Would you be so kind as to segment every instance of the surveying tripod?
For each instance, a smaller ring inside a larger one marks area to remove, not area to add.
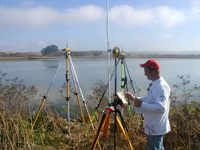
[[[131,84],[133,92],[136,93],[133,83],[133,80],[131,79],[130,72],[129,72],[127,64],[125,59],[126,55],[125,53],[120,53],[119,59],[118,60],[116,64],[117,67],[121,59],[121,91],[123,94],[125,86],[128,93],[128,78],[129,76],[130,81],[129,81]],[[109,82],[106,86],[102,95],[97,106],[96,108],[95,106],[95,111],[93,115],[91,120],[93,121],[93,118],[94,120],[96,114],[97,114],[98,111],[99,113],[99,107],[101,103],[108,88],[109,84]],[[131,117],[130,101],[128,99],[128,103],[129,117]],[[113,78],[116,68],[115,66],[115,68],[111,75],[109,79],[110,79],[109,81]],[[91,125],[92,124],[89,124],[87,129],[84,135],[85,136],[86,136],[89,129]],[[127,78],[127,74],[128,72],[128,77]],[[102,111],[101,109],[100,111]],[[123,116],[123,113],[122,114]]]
[[[114,135],[114,149],[116,150],[117,132],[117,123],[118,125],[123,133],[123,134],[125,138],[128,142],[130,149],[133,150],[133,148],[128,136],[127,131],[128,131],[123,120],[123,118],[118,108],[117,110],[117,105],[119,104],[124,106],[127,107],[128,105],[125,100],[122,92],[118,93],[120,92],[117,93],[117,63],[118,65],[117,59],[119,55],[119,50],[116,46],[113,50],[113,56],[115,59],[115,68],[114,73],[115,71],[115,87],[114,102],[111,104],[110,102],[110,107],[106,107],[104,111],[103,110],[103,115],[100,123],[95,136],[90,147],[90,150],[94,150],[96,146],[96,142],[97,143],[100,136],[101,131],[103,128],[103,133],[102,137],[104,140],[107,136],[108,127],[109,123],[110,115],[112,112],[114,115],[114,130],[115,128]],[[122,123],[120,121],[117,115],[118,113],[121,119]]]
[[[92,143],[89,150],[94,150],[98,141],[99,138],[102,130],[103,130],[102,138],[104,141],[107,137],[108,127],[109,126],[110,114],[113,113],[116,118],[116,122],[118,125],[118,126],[121,130],[125,138],[128,142],[130,149],[133,150],[132,144],[131,143],[129,139],[129,137],[127,131],[128,131],[126,127],[125,123],[121,114],[119,110],[116,110],[112,107],[106,107],[104,111],[103,110],[103,115],[98,128],[95,136],[93,139]],[[121,119],[122,123],[120,121],[116,113],[116,112],[118,113]]]
[[[95,135],[95,130],[90,117],[89,112],[86,105],[86,102],[83,95],[78,79],[72,62],[70,55],[71,49],[67,48],[66,49],[66,73],[67,89],[67,95],[66,100],[68,103],[68,123],[70,123],[69,106],[69,97],[70,99],[69,94],[69,64],[70,66],[71,72],[74,84],[75,90],[75,94],[77,97],[78,102],[80,111],[81,113],[83,123],[84,121],[84,117],[82,111],[78,92],[80,93],[83,103],[89,119],[89,121],[92,127],[94,133]],[[99,149],[101,149],[99,142],[98,145]],[[69,128],[69,132],[70,130],[70,124],[68,126]],[[77,89],[78,86],[78,91]]]
[[[81,115],[82,119],[82,122],[84,122],[84,118],[81,106],[78,92],[80,93],[82,100],[87,112],[87,108],[85,104],[85,100],[83,96],[82,91],[80,87],[80,85],[78,81],[78,80],[73,64],[70,56],[71,50],[70,48],[67,48],[65,49],[66,53],[66,72],[65,77],[66,75],[67,89],[66,87],[67,91],[67,95],[66,99],[68,108],[68,125],[69,135],[70,133],[70,113],[69,98],[70,100],[69,93],[69,65],[70,67],[72,76],[75,89],[75,94],[77,97],[77,99]],[[78,89],[77,91],[77,87],[78,85]]]
[[[43,106],[45,101],[47,98],[48,93],[53,83],[58,72],[62,62],[64,58],[65,55],[66,57],[66,75],[65,73],[66,79],[67,84],[66,82],[67,88],[66,86],[67,93],[66,102],[67,100],[68,110],[68,130],[70,135],[70,116],[69,101],[70,97],[69,96],[69,67],[70,65],[71,72],[73,79],[75,90],[75,94],[77,97],[78,102],[80,111],[81,112],[82,120],[84,123],[84,119],[83,115],[79,98],[79,94],[77,93],[80,93],[85,109],[89,119],[89,120],[95,135],[95,130],[90,117],[89,112],[86,105],[86,102],[82,93],[82,91],[79,83],[78,80],[73,64],[71,59],[70,54],[72,50],[69,48],[67,48],[63,51],[65,51],[57,69],[55,74],[47,91],[43,99],[41,106],[40,106],[35,118],[32,125],[28,135],[28,139],[34,126],[41,110]],[[98,145],[101,150],[99,143],[98,144]]]

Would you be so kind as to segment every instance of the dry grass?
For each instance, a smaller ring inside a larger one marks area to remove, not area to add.
[[[26,87],[23,83],[23,81],[17,81],[19,79],[5,80],[5,74],[0,73],[0,147],[2,149],[44,149],[55,150],[59,149],[64,150],[88,150],[94,137],[92,129],[90,128],[86,137],[83,137],[88,126],[88,122],[86,119],[86,123],[81,123],[75,107],[71,107],[71,115],[75,116],[73,120],[71,118],[70,127],[71,134],[68,133],[68,124],[67,120],[59,116],[61,111],[63,111],[67,117],[67,108],[63,106],[58,109],[54,110],[52,104],[49,104],[47,100],[37,120],[33,130],[29,138],[27,137],[35,115],[38,110],[38,106],[41,102],[36,99],[37,90],[34,86]],[[195,150],[200,149],[200,127],[199,123],[200,117],[200,103],[196,101],[186,102],[177,105],[177,103],[172,103],[170,115],[170,120],[172,131],[164,137],[164,145],[166,150],[180,150],[191,149]],[[124,118],[128,131],[129,138],[135,150],[145,150],[146,139],[143,130],[143,122],[140,115],[134,115],[132,110],[132,114],[130,119],[124,112]],[[93,94],[87,97],[88,101],[87,104],[91,114],[94,112],[94,105],[96,106],[100,99],[105,88],[105,84],[100,80],[94,84],[93,90]],[[99,141],[102,149],[113,148],[114,142],[114,135],[109,130],[107,139],[104,142],[100,136]],[[118,133],[117,146],[119,150],[129,149],[128,144],[124,137],[121,133]],[[102,114],[97,114],[97,118],[94,122],[95,130],[98,127]],[[107,99],[107,95],[104,96],[100,108],[105,108]],[[177,101],[177,97],[171,97],[172,101]],[[113,115],[109,121],[113,122]],[[99,149],[97,145],[95,149]]]

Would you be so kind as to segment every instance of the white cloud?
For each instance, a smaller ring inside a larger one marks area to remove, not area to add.
[[[192,7],[193,8],[189,11],[191,16],[193,17],[197,17],[199,20],[200,16],[200,0],[192,0],[194,1],[190,1],[192,2],[190,3]]]
[[[19,25],[33,28],[40,28],[52,23],[56,22],[58,17],[59,17],[59,12],[54,9],[46,7],[39,7],[26,9],[20,8],[9,8],[0,6],[0,27],[11,26]]]
[[[133,7],[131,6],[125,5],[121,5],[119,6],[115,6],[110,9],[110,17],[111,21],[112,21],[123,27],[129,27],[135,25],[142,25],[150,23],[153,19],[154,17],[152,11],[149,9],[133,9]]]
[[[157,23],[162,24],[168,28],[170,28],[178,24],[185,22],[186,18],[186,17],[183,11],[178,10],[173,8],[171,8],[167,6],[163,6],[161,7],[157,7],[155,10],[155,15],[156,19],[155,20]]]
[[[200,11],[200,9],[196,7],[193,7],[190,12],[192,16],[193,15],[199,15]]]
[[[171,8],[167,6],[158,7],[151,9],[134,8],[134,7],[126,5],[121,5],[119,6],[115,6],[110,9],[110,19],[115,23],[121,26],[122,27],[127,28],[137,25],[144,25],[155,24],[153,25],[161,24],[166,27],[169,28],[173,27],[181,23],[185,22],[186,18],[184,11],[173,8]]]
[[[20,8],[12,7],[8,7],[0,6],[0,29],[5,28],[10,26],[14,26],[18,25],[23,27],[38,28],[42,28],[52,24],[56,24],[79,25],[85,24],[96,23],[100,21],[105,21],[106,13],[104,9],[98,6],[94,5],[85,5],[87,6],[82,6],[75,8],[69,8],[63,11],[55,9],[48,7],[42,7],[38,6],[38,7],[27,8],[19,7]],[[134,8],[133,6],[125,5],[118,5],[120,6],[115,6],[110,9],[109,14],[110,22],[111,22],[121,27],[126,28],[132,28],[133,26],[156,25],[161,25],[165,27],[170,28],[185,22],[186,20],[186,16],[184,11],[166,6],[162,6],[154,8]],[[194,7],[193,12],[200,12],[200,7]],[[34,5],[34,3],[26,3],[25,6],[30,5]]]
[[[172,38],[173,36],[174,35],[167,34],[163,34],[162,37],[165,38]]]
[[[51,24],[58,23],[65,23],[69,25],[77,24],[82,23],[87,23],[96,22],[104,18],[105,13],[102,8],[99,7],[94,5],[86,5],[88,6],[84,6],[77,8],[72,8],[65,10],[67,11],[62,12],[52,8],[46,7],[23,8],[16,8],[0,6],[0,28],[2,28],[10,26],[14,26],[18,25],[27,27],[36,28],[42,28]]]
[[[87,23],[98,22],[98,21],[103,19],[105,18],[105,14],[104,10],[100,7],[93,5],[88,5],[86,6],[82,6],[78,8],[74,8],[66,9],[65,13],[62,15],[62,19],[68,24],[73,25],[71,24],[82,23]]]

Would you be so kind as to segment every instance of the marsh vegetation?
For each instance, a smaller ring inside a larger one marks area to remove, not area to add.
[[[64,150],[88,150],[94,137],[92,129],[90,128],[85,138],[84,135],[89,123],[87,117],[85,117],[85,122],[83,123],[80,116],[79,111],[77,106],[73,106],[69,109],[73,117],[70,122],[71,135],[68,133],[67,110],[67,106],[66,101],[60,101],[61,105],[57,106],[57,105],[48,101],[48,97],[45,103],[32,131],[29,138],[28,135],[39,106],[41,104],[41,100],[36,97],[38,91],[36,86],[26,86],[23,81],[17,78],[13,79],[6,79],[6,74],[0,72],[0,149],[44,149],[55,150],[59,149]],[[164,145],[166,150],[180,150],[191,149],[196,150],[200,149],[200,103],[199,99],[200,93],[200,87],[195,84],[193,89],[186,89],[189,82],[190,75],[183,76],[178,76],[178,80],[180,79],[180,85],[173,85],[171,97],[170,122],[172,131],[164,137]],[[129,138],[135,150],[145,150],[146,139],[143,129],[143,121],[141,116],[134,113],[133,104],[131,104],[131,116],[129,116],[125,109],[123,117],[127,127]],[[99,101],[105,89],[106,85],[103,81],[99,80],[92,86],[93,93],[87,96],[86,99],[90,114],[93,115],[95,108]],[[113,148],[114,142],[114,134],[109,130],[107,139],[103,141],[101,137],[98,139],[102,149]],[[117,146],[119,150],[129,149],[128,144],[121,132],[118,133]],[[93,123],[96,130],[102,115],[102,114],[98,113]],[[99,108],[104,109],[107,104],[107,95],[105,94]],[[140,89],[136,87],[138,96],[140,93]],[[65,95],[65,90],[61,91],[61,95]],[[73,88],[71,87],[71,92],[73,92]],[[112,116],[110,122],[113,122]],[[77,98],[73,96],[72,99]]]

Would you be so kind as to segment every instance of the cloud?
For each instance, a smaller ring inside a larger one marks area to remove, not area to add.
[[[97,22],[105,18],[105,13],[103,9],[101,7],[93,5],[85,5],[87,6],[82,6],[78,8],[74,8],[66,9],[64,14],[62,16],[62,20],[63,18],[65,22],[70,25],[81,23],[88,23]]]
[[[171,8],[167,6],[161,6],[163,7],[159,7],[155,8],[154,12],[155,16],[155,22],[160,23],[158,24],[162,24],[166,27],[169,28],[174,27],[174,26],[182,23],[185,22],[186,18],[186,17],[183,11],[178,10],[173,8]]]
[[[116,23],[121,26],[124,27],[126,27],[136,25],[142,25],[150,23],[153,19],[154,17],[152,11],[149,9],[133,9],[133,7],[131,6],[125,5],[121,5],[119,6],[115,6],[110,9],[110,18],[112,22]]]
[[[193,2],[192,0],[190,4],[192,8],[189,12],[191,16],[196,18],[196,16],[198,20],[200,17],[200,1],[198,0],[193,0]]]
[[[150,25],[155,24],[153,25],[161,24],[166,27],[169,28],[173,27],[181,23],[185,22],[186,17],[183,11],[173,8],[166,6],[157,7],[152,9],[135,8],[131,6],[125,5],[121,5],[119,6],[115,6],[110,9],[110,17],[113,22],[125,28],[130,28],[131,26],[140,25]]]
[[[59,16],[59,12],[54,9],[46,7],[38,7],[25,9],[21,8],[11,8],[0,6],[0,27],[15,26],[17,25],[22,26],[34,28],[40,28],[52,23],[56,22],[59,19],[57,19]]]
[[[94,5],[85,5],[87,6],[82,6],[75,8],[70,8],[63,10],[58,10],[53,8],[40,6],[29,8],[31,7],[17,7],[19,8],[14,7],[10,7],[0,6],[0,29],[12,26],[19,26],[33,28],[37,29],[46,27],[52,24],[60,24],[75,25],[95,23],[102,21],[105,21],[106,15],[106,11],[102,8],[98,6]],[[120,6],[115,6],[110,9],[109,14],[110,22],[111,22],[123,28],[130,28],[134,26],[155,25],[160,24],[168,28],[170,28],[184,22],[186,18],[184,12],[180,10],[166,6],[164,6],[153,8],[134,8],[133,6],[125,5],[118,5]],[[34,5],[34,3],[27,3],[22,6],[30,6]]]
[[[62,24],[64,23],[70,25],[85,23],[88,24],[93,22],[97,22],[105,17],[105,13],[102,8],[94,5],[85,5],[87,6],[82,6],[78,8],[69,8],[62,12],[58,10],[52,8],[46,7],[42,7],[40,6],[32,8],[17,8],[0,6],[0,28],[3,28],[11,26],[23,26],[33,28],[42,28],[52,24],[60,23]]]
[[[173,36],[174,35],[167,34],[163,34],[162,37],[165,38],[172,38]]]

